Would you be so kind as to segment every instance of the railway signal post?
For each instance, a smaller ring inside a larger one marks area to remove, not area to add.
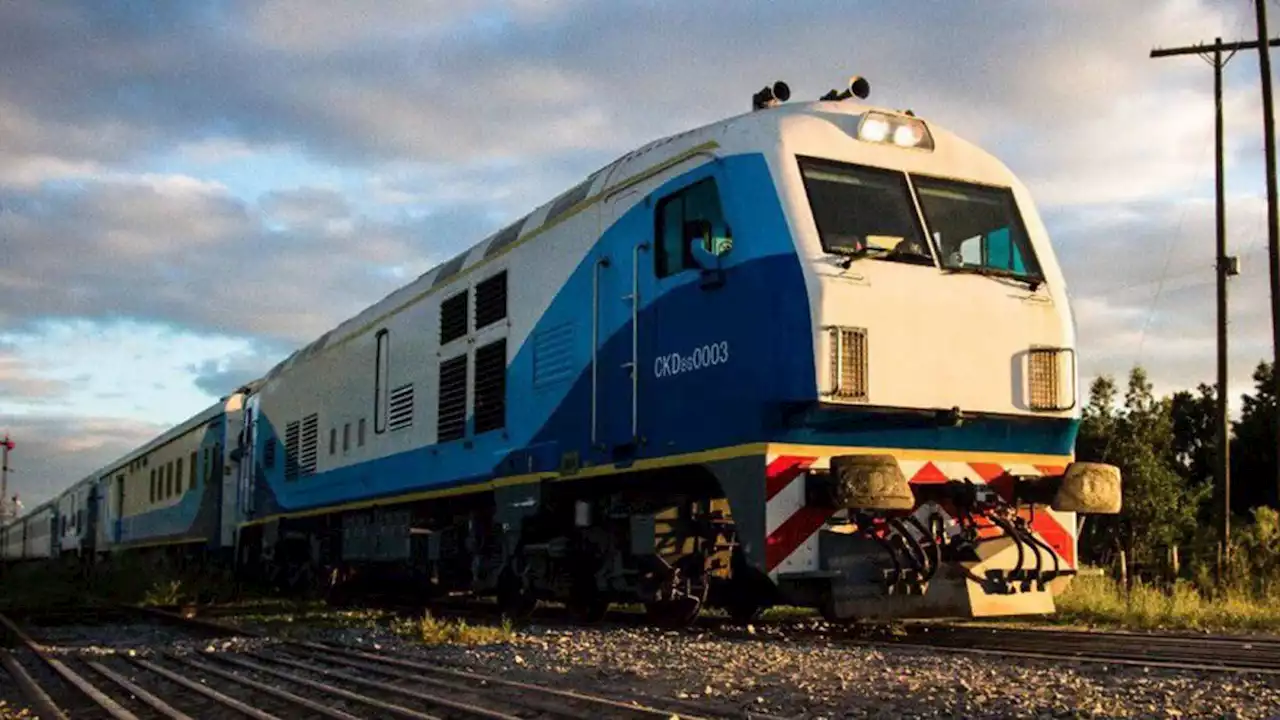
[[[1237,51],[1244,49],[1266,49],[1265,45],[1280,45],[1280,37],[1265,44],[1255,41],[1224,43],[1220,37],[1211,44],[1152,50],[1149,57],[1155,58],[1196,54],[1205,58],[1214,69],[1216,237],[1215,265],[1217,305],[1217,404],[1215,415],[1217,453],[1215,475],[1220,517],[1220,548],[1224,561],[1230,552],[1230,490],[1228,372],[1228,320],[1227,279],[1239,273],[1238,258],[1227,255],[1225,221],[1224,161],[1224,128],[1222,102],[1222,70]],[[1273,285],[1278,279],[1274,261],[1272,267]],[[1273,301],[1280,297],[1273,290]]]

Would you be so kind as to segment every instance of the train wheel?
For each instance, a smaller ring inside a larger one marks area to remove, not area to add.
[[[645,603],[646,613],[650,621],[661,627],[672,628],[681,628],[686,627],[694,622],[700,613],[702,605],[695,597],[685,596],[669,600],[653,601]]]
[[[575,621],[585,623],[595,623],[604,619],[610,604],[608,598],[596,587],[594,577],[590,575],[576,579],[566,605],[569,614]]]
[[[748,624],[757,621],[765,610],[765,605],[747,597],[733,600],[727,605],[726,609],[732,622],[736,624]]]
[[[508,571],[503,573],[499,583],[497,598],[499,607],[503,615],[513,621],[518,622],[527,620],[537,606],[537,599],[533,594],[515,574]]]

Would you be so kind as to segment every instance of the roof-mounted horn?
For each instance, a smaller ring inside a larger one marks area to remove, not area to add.
[[[823,101],[838,101],[847,99],[855,96],[860,99],[864,99],[869,96],[870,88],[869,82],[862,76],[855,75],[850,77],[845,89],[840,91],[833,89],[819,99]]]
[[[752,110],[757,110],[776,106],[787,101],[790,97],[790,90],[788,85],[782,81],[777,81],[771,87],[767,86],[753,95],[752,100]]]

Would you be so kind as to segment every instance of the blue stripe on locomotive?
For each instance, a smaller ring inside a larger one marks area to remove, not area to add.
[[[195,475],[184,477],[184,487],[195,477],[200,478],[198,492],[184,492],[177,503],[120,519],[120,534],[114,544],[120,545],[189,539],[205,539],[210,546],[217,545],[219,532],[222,477],[210,473],[204,464],[204,452],[207,448],[212,455],[215,446],[225,446],[226,428],[226,414],[220,414],[206,424],[197,455],[199,462]],[[210,462],[217,464],[211,455]]]
[[[756,154],[729,157],[694,169],[664,184],[649,196],[656,199],[713,174],[734,239],[722,286],[704,290],[699,271],[689,271],[658,279],[653,271],[652,248],[641,256],[641,307],[637,335],[641,358],[690,354],[699,348],[716,346],[716,362],[688,372],[667,373],[659,360],[642,361],[638,409],[640,444],[634,457],[651,458],[763,441],[837,445],[1068,454],[1078,425],[1071,419],[974,419],[958,427],[941,427],[933,420],[849,408],[833,415],[802,415],[799,422],[789,411],[817,400],[811,313],[801,265],[764,156]],[[261,470],[257,508],[265,515],[426,489],[442,489],[517,474],[555,471],[566,451],[599,465],[614,462],[608,451],[591,447],[591,318],[593,274],[598,256],[615,258],[614,267],[601,271],[599,378],[599,442],[607,448],[631,440],[631,377],[625,366],[631,359],[632,329],[629,304],[621,298],[632,290],[630,260],[636,243],[654,241],[654,204],[641,202],[612,224],[562,287],[508,366],[507,429],[412,450],[284,483],[282,462]],[[564,335],[571,332],[572,372],[535,377],[535,348],[541,338],[560,335],[556,368],[563,369]],[[267,415],[259,416],[259,459],[263,442],[274,442],[278,458],[285,450]]]

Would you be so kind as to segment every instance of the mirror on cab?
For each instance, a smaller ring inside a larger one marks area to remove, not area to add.
[[[723,284],[723,273],[720,260],[732,250],[732,235],[728,227],[717,228],[707,219],[687,220],[683,225],[683,240],[692,258],[702,270],[702,286],[706,288],[717,287]]]

